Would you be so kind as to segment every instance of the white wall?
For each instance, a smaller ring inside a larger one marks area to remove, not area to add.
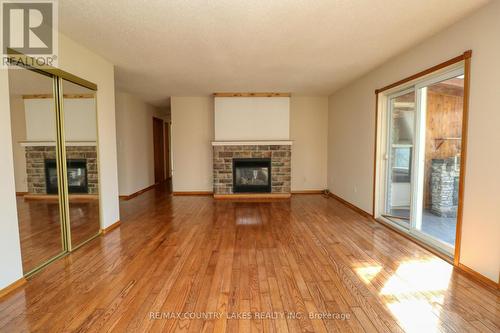
[[[1,179],[0,194],[0,254],[0,289],[9,285],[22,277],[22,269],[19,236],[19,231],[17,221],[17,215],[15,190],[15,180],[13,164],[13,156],[11,130],[9,94],[8,75],[6,70],[0,70],[0,171]]]
[[[118,191],[116,147],[114,86],[114,68],[112,64],[98,55],[79,45],[60,33],[59,38],[59,68],[93,82],[98,85],[97,100],[100,170],[100,184],[102,227],[104,228],[119,220]],[[0,288],[7,286],[22,277],[22,272],[17,215],[16,209],[13,160],[9,98],[8,74],[6,70],[0,70],[0,143],[0,173],[1,177],[0,196],[0,246]]]
[[[153,134],[153,117],[157,115],[158,111],[156,108],[127,93],[116,91],[116,125],[117,135],[119,195],[130,195],[136,192],[154,184],[154,157]]]
[[[319,190],[327,188],[327,144],[328,122],[328,97],[317,97],[295,96],[292,95],[290,103],[290,134],[293,141],[291,163],[291,191],[312,190]]]
[[[173,191],[213,191],[213,186],[212,181],[213,177],[212,158],[212,148],[211,143],[214,139],[214,106],[213,97],[171,97],[171,116],[172,122],[171,131],[172,163],[173,161],[172,174],[172,181]]]
[[[65,140],[70,141],[96,141],[97,137],[97,125],[95,99],[91,98],[86,98],[70,99],[66,98],[64,101],[64,112]],[[26,141],[54,141],[56,137],[54,109],[54,103],[52,99],[43,98],[45,99],[24,99],[24,106],[26,126]]]
[[[60,34],[59,43],[59,67],[64,70],[94,83],[98,85],[97,98],[97,108],[99,148],[99,163],[102,227],[104,228],[118,221],[119,217],[118,184],[117,158],[115,113],[114,70],[113,64],[96,54],[78,44],[64,35]]]
[[[23,99],[21,95],[11,95],[10,98],[11,120],[11,124],[14,164],[15,180],[16,192],[27,192],[27,183],[26,162],[25,149],[18,142],[26,140],[26,124]]]
[[[500,174],[497,169],[500,164],[499,148],[500,144],[500,114],[498,104],[500,85],[500,41],[499,37],[500,25],[500,1],[494,1],[489,5],[405,53],[399,56],[332,95],[329,102],[328,185],[332,192],[368,212],[372,211],[373,159],[375,119],[375,90],[389,84],[461,54],[468,49],[473,49],[471,76],[468,152],[467,158],[461,255],[460,262],[494,281],[498,281],[500,267],[500,221],[497,210],[500,199]]]
[[[219,141],[244,140],[289,140],[290,122],[290,97],[214,97],[215,111],[215,140]]]

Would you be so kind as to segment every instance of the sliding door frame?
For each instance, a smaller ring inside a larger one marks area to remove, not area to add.
[[[462,142],[461,149],[458,204],[455,246],[452,259],[432,241],[436,242],[432,238],[406,231],[416,242],[444,259],[458,266],[460,262],[461,236],[462,230],[463,213],[467,152],[468,115],[469,107],[470,79],[470,72],[472,51],[469,50],[456,57],[401,80],[379,89],[375,90],[376,100],[375,125],[373,187],[372,217],[379,221],[381,216],[380,211],[380,202],[382,179],[381,181],[383,162],[383,158],[380,151],[384,141],[383,134],[383,113],[380,111],[387,107],[388,96],[395,92],[404,90],[413,86],[416,90],[416,107],[418,109],[420,101],[418,89],[419,85],[433,79],[425,80],[425,78],[451,72],[463,66],[464,82],[463,111],[462,118]],[[390,224],[398,230],[405,232],[404,228]],[[415,163],[418,163],[419,158],[415,157]],[[387,222],[381,221],[382,223],[387,224]]]
[[[464,74],[465,69],[464,66],[457,67],[451,66],[452,67],[442,73],[423,80],[415,84],[416,100],[416,109],[417,115],[416,119],[415,142],[415,161],[414,165],[415,175],[415,180],[412,195],[415,199],[412,203],[411,212],[411,221],[410,234],[422,239],[445,253],[449,255],[454,255],[454,247],[436,238],[432,237],[421,231],[423,206],[424,185],[425,171],[425,143],[427,132],[426,120],[427,114],[427,87]]]
[[[386,150],[386,154],[384,154],[385,166],[385,185],[385,193],[383,198],[384,210],[387,211],[388,207],[388,202],[387,193],[389,193],[390,186],[392,185],[391,178],[392,157],[391,156],[393,141],[393,133],[391,129],[392,125],[391,122],[394,109],[391,100],[415,91],[414,87],[408,87],[396,91],[386,95],[386,117],[385,121],[386,131],[386,141],[384,145]],[[388,214],[382,214],[380,215],[405,229],[409,228],[410,218],[408,218],[408,223],[404,223],[397,220],[405,220],[404,218],[395,216],[389,216]],[[413,200],[413,191],[410,194],[410,208]],[[415,129],[415,121],[413,126]],[[413,172],[411,177],[413,180]],[[390,219],[391,217],[395,219],[395,220]],[[412,157],[412,164],[414,160]]]
[[[98,172],[98,177],[97,181],[99,190],[98,192],[99,210],[99,232],[83,242],[74,246],[71,241],[71,228],[69,210],[69,199],[67,174],[65,132],[64,121],[64,109],[63,80],[67,81],[92,90],[97,93],[97,85],[94,83],[57,68],[46,65],[37,67],[26,64],[36,64],[37,62],[30,57],[12,49],[8,49],[8,55],[7,62],[12,65],[50,77],[53,83],[53,97],[55,117],[56,139],[55,145],[57,165],[59,214],[60,218],[61,232],[62,252],[31,270],[24,273],[24,277],[29,277],[35,274],[53,262],[84,245],[102,234],[102,201],[100,185],[100,172]],[[97,157],[97,167],[99,168],[100,162],[98,149],[96,149]],[[99,148],[99,137],[97,131],[96,144],[96,148]],[[96,127],[98,128],[98,120],[96,116]],[[96,114],[97,116],[97,103],[96,105]]]

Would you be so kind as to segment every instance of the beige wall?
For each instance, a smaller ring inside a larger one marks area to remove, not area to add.
[[[500,85],[500,41],[498,33],[500,29],[500,1],[495,1],[446,30],[387,63],[332,95],[329,100],[328,187],[334,193],[368,212],[372,212],[373,158],[375,121],[374,117],[375,99],[374,90],[461,54],[468,49],[473,49],[471,76],[468,153],[465,189],[461,258],[461,263],[473,269],[494,281],[499,280],[500,250],[500,220],[498,216],[498,204],[500,200],[500,174],[497,169],[500,164],[499,148],[500,144],[500,114],[498,104]]]
[[[292,95],[290,103],[290,139],[293,140],[292,151],[292,172],[291,187],[292,191],[311,190],[318,190],[327,188],[327,144],[328,122],[328,97],[317,97],[295,96]]]
[[[213,186],[212,181],[213,177],[212,172],[212,149],[211,142],[214,138],[214,105],[212,97],[171,97],[171,136],[172,158],[173,165],[172,170],[172,181],[173,191],[213,191]]]
[[[290,97],[214,97],[215,111],[215,134],[214,136],[216,141],[262,140],[289,140],[290,136]]]
[[[65,140],[70,141],[96,141],[97,131],[96,109],[95,100],[92,98],[68,98],[64,100],[64,114]],[[54,103],[52,99],[43,98],[39,99],[30,98],[24,100],[24,105],[26,136],[26,141],[54,141],[56,136],[55,124],[53,110]],[[50,79],[46,82],[50,85]]]
[[[211,143],[214,139],[214,99],[210,97],[172,97],[171,103],[172,123],[173,191],[212,191],[212,148]],[[328,104],[328,97],[312,97],[292,96],[290,103],[290,137],[294,142],[292,148],[292,190],[298,191],[303,190],[322,189],[326,188],[326,159]]]
[[[153,136],[153,117],[157,116],[159,110],[128,93],[116,91],[116,118],[118,165],[119,195],[130,195],[149,186],[154,184],[154,159]]]
[[[59,38],[59,68],[93,82],[98,85],[97,99],[100,171],[101,204],[102,227],[106,227],[119,220],[118,191],[116,150],[115,115],[114,78],[114,68],[112,64],[98,55],[81,46],[60,33]],[[2,177],[2,186],[0,186],[0,246],[0,289],[12,283],[22,277],[21,256],[19,242],[19,235],[15,197],[15,175],[13,165],[12,136],[10,114],[8,75],[7,70],[0,70],[0,143],[0,173]]]
[[[26,160],[24,147],[19,144],[20,141],[25,141],[27,135],[23,97],[20,95],[11,95],[10,98],[11,120],[11,127],[13,147],[15,182],[16,192],[27,192]]]

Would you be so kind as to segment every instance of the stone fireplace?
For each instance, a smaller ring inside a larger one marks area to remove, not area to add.
[[[212,143],[213,149],[213,193],[216,198],[232,197],[245,198],[290,198],[291,176],[291,165],[290,116],[290,93],[215,93],[214,104],[214,139]]]
[[[97,158],[96,146],[68,146],[66,149],[67,166],[69,187],[68,193],[91,194],[98,194],[98,181]],[[55,165],[56,155],[55,146],[26,146],[25,150],[28,193],[41,195],[57,193],[57,176],[55,173]]]
[[[257,193],[290,194],[291,170],[291,142],[274,142],[266,144],[264,143],[250,142],[246,143],[240,142],[213,142],[213,187],[214,195],[242,193]]]

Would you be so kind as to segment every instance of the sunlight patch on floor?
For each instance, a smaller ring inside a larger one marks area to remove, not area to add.
[[[452,272],[453,268],[450,264],[446,263],[439,259],[431,259],[425,260],[409,261],[401,264],[391,278],[387,282],[381,292],[382,295],[395,295],[408,293],[431,292],[447,290]]]
[[[355,268],[355,270],[359,277],[366,283],[370,283],[371,280],[381,271],[382,267],[383,266],[377,265],[373,265],[375,266],[367,266]]]
[[[428,333],[435,332],[440,332],[439,316],[432,312],[434,311],[431,305],[425,300],[409,299],[398,302],[388,303],[387,306],[397,320],[405,331],[406,332],[412,332],[419,333],[424,332]]]
[[[386,303],[387,306],[406,332],[437,332],[441,331],[440,318],[440,307],[433,305],[443,304],[444,300],[444,293],[448,289],[453,267],[439,259],[434,258],[426,260],[413,260],[402,263],[395,272],[388,280],[380,292],[380,295],[386,296],[392,300]]]

